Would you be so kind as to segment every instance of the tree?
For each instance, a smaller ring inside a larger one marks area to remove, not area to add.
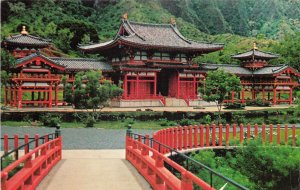
[[[15,66],[15,62],[16,60],[7,50],[1,49],[1,70],[5,70],[5,71],[9,72],[11,68],[13,68]]]
[[[92,127],[97,119],[97,114],[96,110],[101,109],[107,105],[108,100],[122,95],[123,91],[122,89],[113,84],[109,81],[105,81],[102,83],[98,82],[103,78],[101,72],[97,71],[90,71],[86,72],[80,72],[75,75],[75,80],[74,84],[75,86],[75,90],[73,94],[71,90],[66,90],[66,101],[70,103],[74,104],[75,108],[80,109],[92,109],[91,113],[87,112],[84,116],[78,116],[85,120],[87,127]]]
[[[214,71],[209,71],[207,74],[206,80],[204,81],[204,85],[203,87],[198,89],[203,95],[203,99],[206,101],[211,102],[215,102],[217,106],[218,110],[218,123],[220,122],[221,116],[221,111],[223,103],[227,94],[233,91],[238,92],[242,89],[239,77],[233,74],[224,71],[224,70],[219,69]]]

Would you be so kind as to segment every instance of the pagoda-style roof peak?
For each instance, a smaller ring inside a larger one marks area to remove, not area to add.
[[[280,57],[279,56],[279,55],[268,52],[261,51],[257,48],[255,43],[254,42],[253,48],[249,51],[243,53],[235,54],[237,55],[233,55],[230,57],[244,61],[255,60],[264,60],[266,61]]]
[[[21,33],[16,35],[12,35],[4,39],[3,42],[4,46],[5,46],[9,48],[15,47],[13,48],[20,48],[22,49],[27,48],[29,49],[34,48],[44,48],[49,46],[50,44],[50,40],[44,39],[40,37],[31,35],[26,31],[26,27],[24,26],[23,25]]]
[[[113,41],[97,44],[82,46],[78,47],[83,51],[90,52],[100,52],[106,49],[123,44],[136,48],[143,49],[148,49],[160,51],[169,51],[184,52],[192,54],[199,54],[212,52],[217,51],[223,49],[223,44],[217,44],[201,42],[197,42],[192,40],[187,39],[180,33],[175,24],[157,24],[136,22],[123,19],[118,32]]]

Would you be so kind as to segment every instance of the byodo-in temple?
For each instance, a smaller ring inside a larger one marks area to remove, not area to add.
[[[73,84],[75,74],[80,71],[101,70],[105,78],[123,87],[124,92],[121,98],[111,101],[111,106],[124,107],[163,106],[189,106],[208,105],[198,93],[198,88],[205,88],[204,82],[207,72],[221,68],[240,77],[243,88],[241,92],[233,92],[229,94],[226,102],[239,102],[244,103],[249,100],[256,100],[259,96],[263,101],[267,101],[274,105],[281,103],[293,104],[293,89],[298,86],[300,73],[288,65],[269,65],[268,60],[275,59],[279,56],[258,50],[255,44],[250,51],[231,56],[241,61],[240,65],[220,64],[196,64],[192,62],[193,58],[200,55],[222,50],[223,44],[217,44],[198,42],[186,38],[179,32],[173,19],[170,24],[154,24],[133,22],[124,17],[114,39],[103,43],[79,46],[80,51],[86,54],[98,54],[106,58],[106,61],[100,61],[95,59],[54,57],[43,55],[40,50],[51,46],[49,41],[28,34],[25,27],[20,34],[8,37],[2,43],[4,48],[10,51],[17,59],[15,67],[11,70],[13,74],[8,84],[5,88],[5,104],[15,107],[31,106],[48,107],[65,105],[62,95],[63,87],[62,79],[64,75],[67,82]],[[23,98],[24,93],[31,93],[30,99]]]

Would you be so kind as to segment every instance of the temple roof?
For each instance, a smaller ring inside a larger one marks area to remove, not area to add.
[[[16,60],[16,65],[17,67],[27,61],[34,59],[38,57],[50,62],[60,67],[64,67],[65,69],[70,71],[79,70],[98,70],[111,71],[112,69],[111,65],[95,59],[79,58],[72,58],[52,57],[48,57],[43,55],[39,53],[35,53],[28,56]]]
[[[290,67],[286,65],[268,66],[255,70],[254,71],[240,66],[239,65],[223,64],[200,64],[200,71],[201,69],[205,71],[220,69],[219,68],[224,70],[230,73],[238,75],[272,75],[277,74],[285,70],[286,69],[290,68]],[[299,74],[296,70],[295,72],[298,74]]]
[[[24,47],[29,48],[42,48],[46,47],[50,45],[50,40],[45,39],[35,36],[29,35],[23,26],[23,29],[21,33],[22,34],[13,35],[8,37],[4,39],[3,43],[7,46],[11,45],[12,46]]]
[[[112,69],[111,65],[95,59],[79,58],[71,58],[53,57],[49,57],[49,59],[50,59],[61,65],[65,65],[66,66],[66,70],[101,70],[108,71],[112,70]]]
[[[241,60],[268,60],[280,57],[276,54],[273,54],[268,52],[264,52],[256,49],[254,47],[252,50],[242,53],[241,53],[234,55],[230,56],[233,58]]]
[[[206,53],[215,51],[223,49],[223,44],[216,44],[200,42],[194,41],[184,38],[175,25],[169,24],[157,24],[141,23],[123,20],[121,25],[119,31],[113,40],[104,43],[82,46],[79,47],[82,51],[91,52],[95,50],[101,51],[102,49],[110,47],[121,44],[126,44],[130,46],[139,47],[144,49],[148,49],[171,50],[175,50],[188,51],[191,53]]]

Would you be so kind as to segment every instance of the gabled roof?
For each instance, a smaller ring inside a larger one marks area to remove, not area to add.
[[[46,61],[47,63],[56,68],[60,70],[65,70],[65,67],[67,66],[59,64],[56,62],[43,55],[38,52],[36,53],[30,54],[30,55],[16,60],[16,68],[20,67],[27,64],[31,63],[31,61],[33,61],[37,59],[41,59]]]
[[[241,60],[268,60],[276,58],[280,57],[279,56],[279,55],[261,51],[254,48],[252,50],[242,53],[241,53],[234,55],[230,56],[233,58]]]
[[[227,72],[238,75],[252,75],[252,71],[246,68],[242,67],[238,65],[224,64],[200,64],[200,68],[206,71],[215,70],[220,69],[218,68],[222,69]]]
[[[262,75],[274,75],[279,74],[287,69],[289,69],[298,76],[300,76],[300,73],[295,70],[291,67],[286,65],[268,66],[255,70],[254,71],[243,67],[238,65],[226,64],[200,64],[200,69],[207,71],[213,70],[222,69],[230,73],[238,75]]]
[[[54,57],[50,57],[48,58],[56,62],[57,64],[64,65],[66,66],[66,70],[101,70],[108,71],[112,70],[112,66],[108,64],[95,59],[79,58],[70,58]]]
[[[130,46],[139,47],[146,49],[175,50],[188,51],[191,53],[206,53],[215,51],[223,49],[223,44],[216,44],[200,42],[193,41],[185,38],[177,29],[176,25],[168,24],[157,24],[141,23],[123,20],[121,25],[119,31],[114,39],[108,42],[90,45],[82,46],[78,47],[83,51],[90,52],[95,50],[99,52],[103,49],[107,48],[121,44],[126,44]]]
[[[39,53],[35,53],[30,55],[16,60],[16,67],[19,67],[25,64],[28,64],[29,61],[39,58],[45,60],[53,66],[58,68],[58,69],[71,71],[76,70],[98,70],[111,71],[112,69],[111,65],[95,59],[79,58],[72,58],[52,57],[47,57]]]
[[[6,38],[3,42],[6,46],[10,46],[10,45],[27,48],[44,48],[49,46],[50,45],[50,41],[45,39],[27,34],[17,34],[19,35],[14,35]]]

